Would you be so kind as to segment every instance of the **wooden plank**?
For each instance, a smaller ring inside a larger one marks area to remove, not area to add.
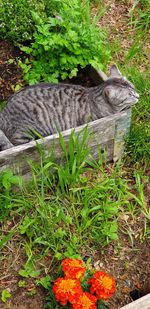
[[[146,295],[133,302],[126,305],[120,308],[121,309],[150,309],[150,293]]]
[[[115,162],[120,158],[122,157],[124,151],[125,137],[129,134],[131,119],[131,109],[127,111],[125,116],[122,119],[120,116],[120,118],[116,120],[115,134],[114,139],[114,150],[113,161]]]
[[[93,136],[90,142],[89,146],[93,155],[96,160],[98,156],[97,149],[99,145],[103,151],[104,147],[108,148],[107,149],[107,161],[113,160],[113,142],[115,133],[116,121],[123,119],[127,116],[127,112],[122,113],[118,114],[104,118],[88,123],[89,132],[93,132]],[[9,168],[13,169],[15,173],[19,172],[24,175],[30,171],[30,167],[29,166],[28,161],[31,160],[38,162],[40,159],[39,153],[38,153],[35,140],[26,144],[17,146],[0,152],[0,171],[5,170],[3,169]],[[62,153],[59,141],[59,134],[55,134],[44,138],[40,140],[38,140],[38,144],[42,145],[46,148],[47,154],[51,147],[55,147],[55,151],[56,159],[60,158]],[[72,129],[62,132],[62,134],[66,143],[68,142]],[[75,128],[75,134],[78,134],[87,125],[82,125],[82,126]]]

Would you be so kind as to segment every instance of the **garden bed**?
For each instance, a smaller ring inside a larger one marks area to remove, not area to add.
[[[123,155],[125,139],[129,133],[130,129],[131,115],[131,108],[129,110],[112,115],[89,123],[88,125],[89,133],[92,133],[93,135],[89,146],[93,157],[96,161],[98,158],[98,146],[100,150],[104,158],[105,153],[105,161],[108,162],[112,161],[115,162]],[[29,173],[30,167],[28,163],[31,159],[34,161],[40,161],[40,157],[37,151],[36,142],[33,141],[26,144],[14,147],[4,151],[0,151],[0,172],[7,168],[12,168],[15,173],[20,173],[21,175],[25,175]],[[91,67],[92,66],[88,66],[83,70],[79,71],[78,77],[64,81],[67,82],[85,85],[89,87],[98,85],[98,84],[102,83],[102,78],[98,71]],[[59,140],[59,134],[55,134],[44,138],[38,141],[39,144],[47,150],[45,151],[50,151],[53,145],[55,152],[56,160],[61,158],[62,153]],[[63,132],[62,135],[66,144],[69,141],[70,135],[73,129],[68,130]],[[75,128],[74,127],[76,135],[84,129],[86,124],[79,127]]]
[[[129,109],[127,112],[118,113],[118,114],[100,119],[92,122],[88,124],[89,133],[92,133],[92,137],[89,146],[93,157],[96,161],[98,158],[98,146],[103,154],[105,153],[105,161],[112,161],[116,162],[122,156],[124,148],[124,142],[125,138],[129,132],[130,126],[131,113]],[[37,150],[37,146],[35,141],[28,142],[29,143],[11,148],[0,152],[0,172],[10,167],[15,173],[19,173],[24,176],[28,174],[30,170],[30,166],[28,162],[32,160],[33,161],[40,162],[40,156]],[[56,160],[60,159],[62,154],[62,150],[60,146],[59,138],[59,134],[55,134],[48,137],[43,138],[42,140],[38,140],[38,144],[40,144],[48,153],[54,146]],[[66,144],[69,140],[72,129],[62,132],[62,135]],[[86,125],[75,128],[75,133],[76,135],[84,129]]]
[[[125,56],[130,48],[136,34],[130,22],[130,13],[132,9],[133,1],[115,1],[105,0],[106,12],[99,24],[108,28],[109,38],[113,58],[121,65],[125,73],[135,85],[137,90],[140,94],[140,101],[133,110],[132,131],[135,135],[125,157],[121,164],[116,165],[112,163],[107,164],[94,171],[87,170],[83,175],[83,182],[77,186],[85,187],[85,179],[88,179],[87,187],[92,188],[99,183],[99,189],[106,187],[105,196],[111,196],[112,205],[115,205],[115,199],[121,200],[120,195],[124,200],[124,205],[121,201],[120,210],[116,218],[118,225],[118,240],[105,245],[100,242],[96,245],[88,241],[93,228],[89,227],[89,235],[80,250],[80,255],[84,260],[91,258],[91,266],[96,270],[106,271],[116,279],[117,285],[117,290],[113,297],[109,300],[107,308],[112,309],[121,309],[138,308],[149,309],[149,304],[144,308],[142,304],[143,299],[149,302],[150,285],[149,276],[150,263],[149,254],[149,243],[148,238],[150,234],[148,225],[149,215],[149,206],[150,186],[148,182],[150,170],[145,159],[148,154],[145,141],[145,130],[142,136],[142,125],[146,125],[148,121],[148,103],[149,85],[140,73],[146,71],[149,67],[150,60],[148,52],[149,48],[149,41],[145,42],[141,50],[138,44],[140,54],[135,55],[129,62]],[[25,188],[25,196],[20,196],[16,189],[13,202],[8,203],[8,214],[1,224],[1,245],[0,274],[0,291],[6,290],[11,293],[11,297],[5,303],[0,300],[0,308],[7,309],[43,309],[47,303],[48,308],[52,308],[46,290],[37,284],[37,280],[49,274],[52,283],[58,273],[60,263],[51,250],[42,256],[41,251],[43,245],[32,245],[27,236],[20,233],[20,225],[22,226],[24,219],[24,213],[19,213],[27,199],[31,205],[26,214],[31,218],[33,209],[39,208],[40,198],[37,203],[37,195],[42,193]],[[115,119],[108,118],[99,120],[93,126],[90,122],[89,127],[90,132],[94,130],[95,141],[91,147],[95,153],[94,148],[101,143],[102,153],[105,146],[109,144],[109,154],[107,160],[115,160],[121,155],[124,138],[130,126],[130,114],[123,113],[123,115],[115,115]],[[25,85],[22,72],[18,66],[15,57],[20,58],[24,57],[23,53],[6,41],[1,41],[0,46],[0,100],[5,100],[19,87]],[[30,169],[27,160],[32,159],[32,154],[39,160],[35,142],[16,147],[0,153],[1,159],[1,169],[4,170],[7,166],[13,168],[15,172],[19,173],[18,164],[20,164],[20,172],[25,175]],[[41,270],[41,274],[34,278],[20,276],[19,272],[24,266],[28,258],[32,258],[32,254],[36,258],[35,265],[37,270]],[[73,82],[85,86],[91,86],[91,81],[85,72],[81,70]],[[59,150],[60,150],[58,134],[47,138],[39,142],[46,145],[47,149],[51,146],[53,137]],[[105,121],[113,127],[113,133],[102,126]],[[49,189],[46,195],[47,207],[50,200],[51,190]],[[116,135],[116,130],[118,126],[118,120],[121,125],[120,129],[123,134]],[[120,188],[118,195],[112,190],[114,183],[116,187],[116,191]],[[64,132],[65,138],[67,143],[70,132]],[[132,203],[130,193],[135,195],[136,200]],[[93,7],[93,16],[98,8]],[[71,208],[65,195],[66,204]],[[110,144],[106,138],[108,131]],[[2,214],[7,210],[4,206]],[[126,186],[121,185],[125,180]],[[5,184],[7,187],[7,176]],[[70,232],[74,231],[72,226]],[[56,155],[60,156],[60,151]],[[108,188],[105,183],[109,183]],[[72,192],[72,187],[68,194]],[[114,146],[116,143],[116,151]]]

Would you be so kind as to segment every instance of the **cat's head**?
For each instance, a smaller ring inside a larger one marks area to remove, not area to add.
[[[115,64],[113,64],[110,69],[110,76],[108,77],[103,75],[103,80],[105,80],[102,94],[110,105],[114,113],[119,112],[120,112],[129,108],[136,103],[137,103],[139,96],[135,90],[134,85],[130,82],[124,77],[122,75]]]

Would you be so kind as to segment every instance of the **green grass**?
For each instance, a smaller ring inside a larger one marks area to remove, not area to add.
[[[4,250],[6,245],[15,237],[19,246],[23,247],[26,261],[19,271],[19,275],[25,279],[18,284],[26,284],[26,278],[32,277],[36,285],[41,284],[47,291],[47,296],[45,300],[47,308],[62,308],[55,300],[51,290],[53,281],[62,273],[59,266],[59,261],[66,257],[79,258],[83,258],[85,254],[91,255],[94,250],[103,251],[107,250],[107,246],[110,242],[117,246],[120,242],[120,235],[124,234],[128,236],[132,246],[134,234],[130,226],[130,220],[136,222],[137,218],[142,214],[141,221],[144,229],[140,232],[140,241],[150,236],[150,232],[147,224],[150,218],[150,214],[144,196],[144,189],[148,179],[141,174],[136,172],[132,178],[132,184],[130,179],[126,178],[123,165],[119,163],[112,167],[102,162],[102,158],[99,151],[99,161],[95,162],[90,154],[88,145],[89,141],[92,137],[85,128],[77,137],[72,132],[67,148],[61,135],[60,140],[62,155],[58,163],[54,158],[54,150],[48,155],[38,145],[38,150],[41,156],[41,161],[39,165],[30,162],[32,170],[32,178],[30,182],[24,182],[21,177],[13,176],[12,171],[5,171],[0,178],[0,194],[1,216],[3,223],[0,248]],[[41,260],[50,253],[51,255],[48,267],[51,275],[41,278],[45,267]],[[12,221],[14,226],[7,231],[7,222]],[[129,217],[129,220],[121,222],[123,217]]]
[[[33,175],[29,185],[23,183],[20,177],[13,176],[10,171],[4,172],[1,176],[1,219],[5,220],[9,219],[10,214],[18,222],[17,231],[20,235],[24,235],[24,245],[29,261],[34,257],[34,252],[41,254],[45,254],[50,250],[55,258],[72,257],[79,256],[83,247],[89,249],[99,247],[100,250],[110,242],[118,240],[118,222],[119,214],[126,210],[132,217],[140,212],[142,206],[143,202],[141,199],[137,200],[131,192],[130,186],[124,177],[120,163],[115,166],[109,174],[105,170],[105,164],[102,164],[101,155],[98,163],[93,160],[88,147],[89,140],[91,137],[86,129],[75,138],[74,131],[71,135],[67,149],[61,134],[60,137],[60,142],[63,154],[58,164],[54,159],[54,152],[45,157],[45,152],[38,146],[41,156],[41,161],[40,166],[31,163]],[[21,190],[17,193],[10,189],[13,184],[18,184]],[[5,245],[5,236],[2,240],[2,246]]]
[[[131,10],[130,11],[131,21],[130,23],[136,30],[141,31],[141,30],[146,33],[150,27],[150,4],[149,0],[137,0],[136,2],[135,0]]]
[[[132,116],[132,122],[130,134],[127,143],[127,153],[130,157],[132,163],[136,163],[140,166],[147,166],[150,162],[150,121],[149,123],[150,115],[150,82],[148,77],[142,73],[140,73],[138,69],[133,67],[126,67],[126,75],[134,84],[136,89],[140,96],[139,102],[137,104],[133,109]],[[128,157],[125,158],[128,159]]]

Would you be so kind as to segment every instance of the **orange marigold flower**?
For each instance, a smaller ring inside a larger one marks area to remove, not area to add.
[[[92,278],[88,279],[88,283],[91,284],[90,291],[91,293],[96,295],[97,299],[103,299],[105,300],[112,296],[116,289],[116,283],[114,279],[115,278],[113,278],[104,272],[95,272],[94,274],[94,278]]]
[[[74,309],[95,309],[97,308],[96,304],[97,298],[89,293],[87,292],[83,292],[80,296],[76,303],[74,304],[73,304],[71,308]]]
[[[55,280],[54,285],[52,290],[55,296],[56,300],[56,301],[60,302],[61,305],[66,305],[68,301],[72,304],[77,302],[77,300],[80,296],[82,292],[82,289],[78,280],[68,278],[64,277],[66,278],[59,278]]]
[[[74,279],[81,279],[84,275],[86,269],[85,268],[84,266],[83,268],[82,261],[78,259],[67,258],[69,259],[64,259],[61,264],[66,277]]]

